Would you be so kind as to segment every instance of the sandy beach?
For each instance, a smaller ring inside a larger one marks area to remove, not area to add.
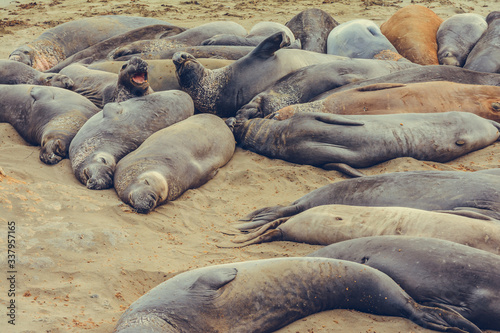
[[[214,178],[200,188],[187,191],[178,199],[157,208],[147,215],[137,214],[117,197],[114,189],[98,191],[89,190],[74,177],[68,158],[53,166],[43,164],[39,158],[39,147],[28,145],[9,124],[0,123],[0,230],[0,268],[3,272],[0,285],[1,332],[87,332],[98,333],[111,332],[122,313],[130,304],[153,287],[180,272],[208,265],[258,259],[305,255],[321,247],[289,242],[274,242],[237,249],[216,247],[229,241],[230,237],[221,232],[239,219],[258,208],[280,204],[287,204],[321,186],[349,178],[337,172],[270,159],[238,148],[230,162],[222,168]],[[235,21],[249,30],[255,24],[262,21],[286,22],[305,8],[316,7],[329,13],[340,23],[359,18],[371,19],[379,25],[402,7],[411,3],[423,4],[444,19],[458,13],[470,12],[485,15],[494,10],[500,10],[500,2],[487,0],[397,1],[369,0],[362,1],[308,0],[231,1],[89,0],[84,2],[75,0],[0,1],[0,59],[6,59],[15,48],[34,39],[47,29],[71,20],[98,15],[114,14],[153,17],[187,28],[217,20]],[[316,314],[282,328],[277,332],[431,332],[406,319],[371,315],[348,310],[335,310]],[[362,170],[367,175],[414,170],[459,170],[467,172],[500,167],[500,142],[444,164],[405,158],[396,159]],[[7,221],[15,221],[15,326],[7,324],[6,307],[11,297],[7,297]]]

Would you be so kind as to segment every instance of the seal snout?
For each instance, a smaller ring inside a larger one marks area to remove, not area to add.
[[[177,52],[173,54],[172,60],[173,62],[176,67],[181,66],[187,61],[192,60],[196,60],[195,57],[188,53],[184,52]]]
[[[130,205],[139,213],[144,214],[148,213],[155,208],[157,203],[158,197],[153,191],[149,190],[136,190],[131,192],[129,196]]]

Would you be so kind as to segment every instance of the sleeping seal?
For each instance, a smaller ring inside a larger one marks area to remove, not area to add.
[[[488,27],[469,54],[465,63],[464,68],[476,71],[490,73],[500,73],[500,57],[498,57],[500,50],[500,11],[493,11],[487,15],[486,20]]]

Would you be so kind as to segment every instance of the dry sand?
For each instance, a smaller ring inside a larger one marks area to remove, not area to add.
[[[278,242],[256,245],[241,249],[222,249],[215,246],[229,239],[219,232],[256,208],[278,204],[286,204],[319,187],[346,178],[337,172],[272,160],[238,148],[233,158],[210,182],[198,189],[188,191],[178,199],[156,209],[148,215],[138,215],[119,200],[113,189],[101,191],[88,190],[73,177],[69,159],[54,166],[45,165],[38,159],[39,147],[29,146],[9,124],[0,124],[0,221],[1,251],[0,268],[3,272],[0,285],[1,332],[111,332],[122,312],[142,294],[178,272],[208,265],[255,259],[305,255],[320,247],[288,242]],[[472,12],[485,15],[493,10],[500,10],[499,0],[443,1],[333,1],[270,0],[266,1],[195,1],[98,0],[39,1],[10,2],[6,8],[2,8],[7,1],[0,2],[0,59],[4,59],[18,46],[35,38],[46,29],[73,19],[103,14],[118,14],[156,17],[180,26],[191,27],[214,20],[234,20],[249,30],[255,23],[268,20],[284,23],[305,8],[316,7],[327,11],[340,23],[357,18],[371,19],[380,24],[402,6],[417,2],[430,8],[443,18],[459,13]],[[371,315],[345,310],[335,310],[314,315],[283,328],[278,332],[430,332],[405,319]],[[463,170],[470,171],[500,167],[500,143],[445,164],[423,162],[408,158],[400,158],[363,170],[368,175],[409,170]],[[6,279],[7,221],[15,221],[16,252],[15,277],[16,326],[7,325],[6,308],[8,285]]]

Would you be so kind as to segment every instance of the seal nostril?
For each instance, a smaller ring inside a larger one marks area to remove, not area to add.
[[[492,105],[491,104],[493,110],[496,111],[500,111],[500,102],[493,102]]]

